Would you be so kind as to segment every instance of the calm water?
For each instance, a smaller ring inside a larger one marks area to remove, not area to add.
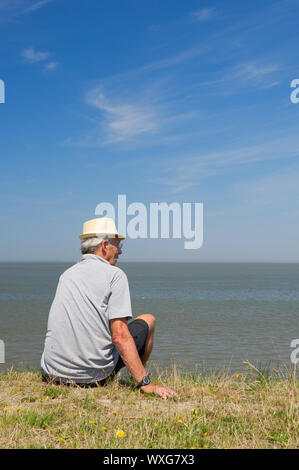
[[[121,263],[120,267],[126,272],[129,280],[134,314],[153,313],[157,319],[156,339],[152,359],[162,367],[168,367],[174,362],[180,363],[183,369],[208,368],[220,368],[229,364],[232,370],[240,370],[245,360],[273,367],[283,364],[290,365],[291,340],[299,337],[299,294],[298,290],[299,264],[199,264]],[[6,364],[0,366],[0,371],[11,365],[38,366],[43,347],[49,309],[54,296],[59,275],[71,265],[59,264],[0,264],[0,338],[5,342]]]

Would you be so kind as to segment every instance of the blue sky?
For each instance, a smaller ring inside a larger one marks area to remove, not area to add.
[[[105,201],[117,205],[117,194],[126,194],[128,202],[204,202],[204,244],[200,250],[184,250],[183,240],[126,240],[123,261],[151,260],[156,261],[299,262],[298,242],[299,238],[299,105],[291,102],[291,81],[299,77],[298,48],[299,0],[265,1],[162,1],[36,0],[0,0],[0,76],[6,87],[5,103],[0,105],[0,210],[1,230],[0,261],[71,261],[79,259],[79,235],[84,221],[93,218],[97,204]]]

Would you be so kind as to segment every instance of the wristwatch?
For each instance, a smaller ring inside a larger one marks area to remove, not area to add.
[[[137,388],[139,388],[143,386],[147,385],[151,383],[150,377],[149,376],[146,376],[137,384]]]

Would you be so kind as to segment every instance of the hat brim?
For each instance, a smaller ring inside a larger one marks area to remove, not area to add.
[[[98,233],[92,232],[94,233],[88,233],[80,234],[79,237],[82,241],[83,240],[87,238],[98,237],[105,237],[114,238],[122,240],[126,240],[124,236],[117,233]]]

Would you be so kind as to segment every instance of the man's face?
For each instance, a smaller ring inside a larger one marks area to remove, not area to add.
[[[120,243],[121,243],[119,239],[113,239],[111,240],[103,242],[105,243],[105,248],[106,254],[105,259],[112,265],[116,265],[118,257],[122,252]]]

